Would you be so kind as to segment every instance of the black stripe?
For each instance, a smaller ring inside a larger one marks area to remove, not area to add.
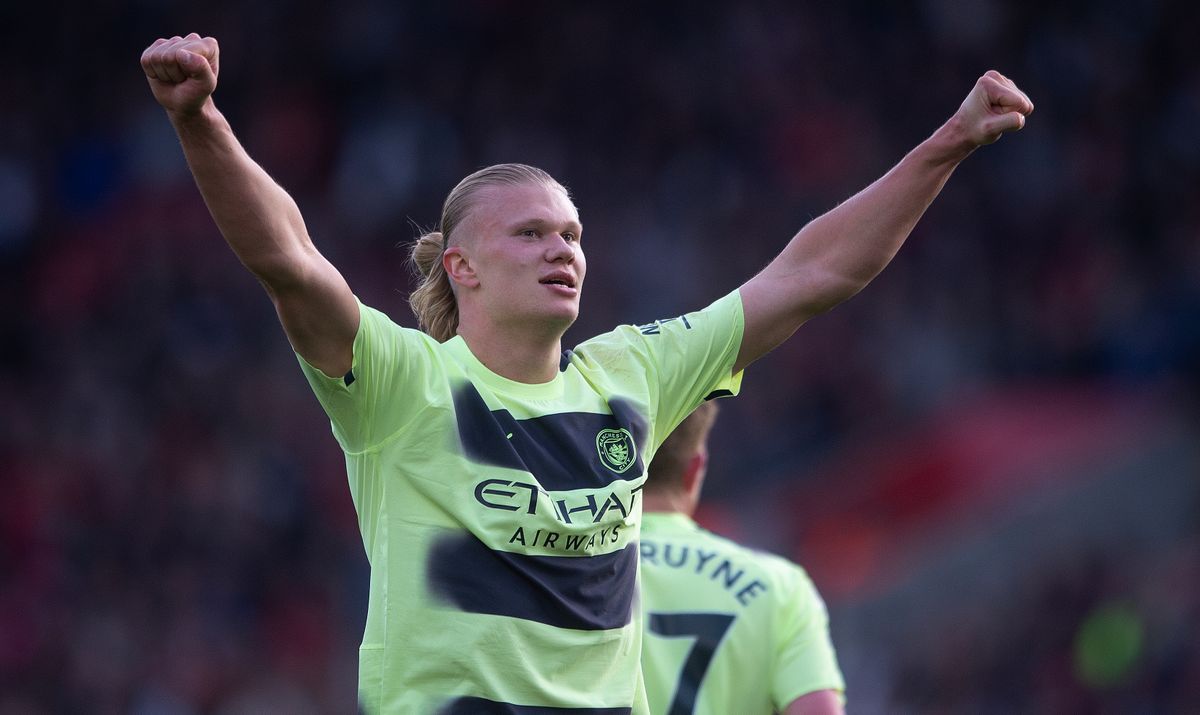
[[[498,702],[476,697],[460,697],[449,703],[438,711],[437,715],[559,715],[631,715],[632,707],[600,708],[573,708],[520,705]]]
[[[735,394],[731,391],[726,389],[718,389],[708,394],[704,399],[704,401],[733,396],[731,395]]]
[[[612,553],[593,556],[535,556],[491,550],[474,535],[467,533],[442,538],[431,548],[426,566],[428,581],[432,592],[463,611],[519,618],[562,628],[581,630],[604,630],[622,627],[630,623],[636,586],[637,544]],[[609,527],[601,538],[616,539],[615,527]]]
[[[649,613],[649,627],[652,632],[669,637],[685,637],[695,639],[683,666],[672,702],[666,715],[689,715],[693,712],[700,688],[712,659],[724,636],[735,618],[733,614],[717,613]]]
[[[604,487],[619,479],[635,480],[643,475],[644,467],[642,459],[647,433],[646,421],[628,401],[616,398],[607,401],[612,415],[577,412],[566,412],[517,421],[507,410],[491,411],[473,384],[468,382],[454,390],[454,401],[459,434],[465,455],[475,462],[530,472],[544,489],[552,491]],[[633,464],[620,472],[613,471],[598,456],[596,437],[603,429],[622,429],[631,433],[636,447],[636,458]]]

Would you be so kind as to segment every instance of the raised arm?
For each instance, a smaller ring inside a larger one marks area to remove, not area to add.
[[[745,333],[734,371],[739,371],[789,338],[801,324],[858,293],[890,262],[922,215],[958,164],[979,146],[995,142],[1003,133],[1020,129],[1034,105],[1016,85],[999,73],[991,70],[981,77],[956,113],[930,137],[921,143],[881,178],[835,208],[806,225],[764,270],[740,287],[745,313]]]
[[[246,153],[212,99],[219,70],[219,48],[216,39],[191,35],[157,40],[145,50],[140,60],[155,99],[163,106],[179,138],[191,172],[221,233],[243,264],[261,281],[270,296],[291,344],[303,358],[330,376],[341,376],[350,370],[354,337],[358,328],[359,314],[356,301],[343,277],[314,247],[295,201]]]

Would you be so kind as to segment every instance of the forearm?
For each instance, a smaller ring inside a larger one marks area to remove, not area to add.
[[[215,39],[191,33],[184,37],[158,38],[141,55],[141,65],[156,101],[164,108],[178,136],[192,174],[216,224],[236,255],[267,289],[292,346],[306,360],[329,375],[343,376],[352,364],[352,344],[359,326],[359,304],[342,276],[313,246],[296,203],[245,151],[212,101],[219,72],[219,45]]]
[[[306,257],[315,252],[298,208],[293,200],[248,154],[234,135],[228,122],[209,98],[200,111],[185,117],[169,115],[180,141],[189,167],[206,204],[224,238],[243,264],[271,289],[283,289],[301,280]]]
[[[995,142],[1004,133],[1020,130],[1034,107],[1029,98],[1001,73],[991,70],[981,76],[953,117],[878,180],[826,214],[806,225],[767,268],[740,287],[744,318],[744,339],[733,369],[740,370],[787,339],[806,320],[829,309],[860,291],[890,262],[959,163],[977,147]]]
[[[765,269],[740,288],[745,317],[745,334],[734,369],[739,371],[789,338],[801,324],[857,294],[888,265],[959,163],[970,154],[975,145],[965,141],[954,118],[910,152],[885,175],[843,203],[806,225]]]
[[[806,318],[829,309],[857,293],[882,271],[893,258],[959,163],[969,155],[974,148],[952,119],[911,151],[886,174],[835,208],[806,225],[791,241],[766,271],[802,293],[794,308]]]

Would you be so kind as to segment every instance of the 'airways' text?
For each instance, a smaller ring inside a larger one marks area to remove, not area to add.
[[[538,547],[568,551],[588,552],[598,546],[618,543],[621,525],[616,524],[610,527],[580,534],[563,534],[558,532],[540,529],[527,531],[522,527],[518,527],[509,540],[509,544],[517,544],[530,547]]]

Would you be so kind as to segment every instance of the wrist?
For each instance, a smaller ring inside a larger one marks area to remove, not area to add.
[[[167,110],[169,120],[179,134],[200,132],[214,128],[223,123],[224,119],[209,95],[198,108],[187,110]]]
[[[935,163],[945,163],[956,164],[967,158],[977,147],[976,143],[972,140],[956,113],[930,136],[924,143],[930,160]]]

